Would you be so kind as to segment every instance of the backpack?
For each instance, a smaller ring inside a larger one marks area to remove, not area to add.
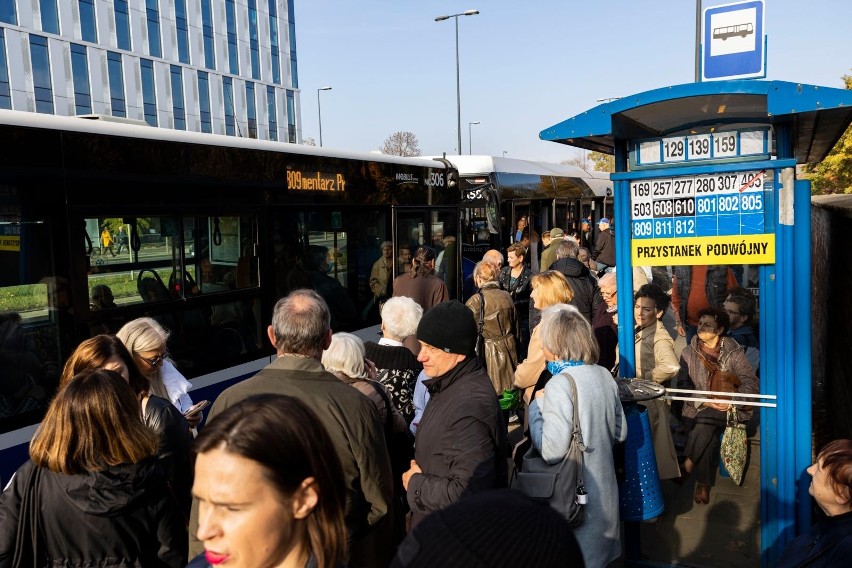
[[[513,479],[512,487],[539,501],[546,502],[564,517],[573,528],[581,525],[584,519],[583,507],[587,499],[583,478],[585,444],[583,442],[578,413],[578,402],[576,386],[573,378],[570,374],[564,373],[568,380],[574,405],[573,420],[573,431],[567,454],[558,464],[548,464],[532,445],[523,456],[520,469],[516,469]]]

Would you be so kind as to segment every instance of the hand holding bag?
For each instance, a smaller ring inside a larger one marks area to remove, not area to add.
[[[583,478],[585,446],[583,442],[578,413],[578,401],[576,385],[572,376],[564,372],[569,382],[571,397],[574,403],[572,436],[567,453],[561,462],[554,464],[547,463],[532,444],[523,457],[520,469],[515,472],[512,486],[534,499],[546,502],[564,517],[573,528],[582,524],[584,517],[583,506],[587,500]]]
[[[720,457],[732,480],[739,486],[742,482],[747,454],[747,437],[745,428],[745,424],[739,423],[737,419],[737,409],[732,405],[727,412],[727,425],[724,431],[720,446]]]

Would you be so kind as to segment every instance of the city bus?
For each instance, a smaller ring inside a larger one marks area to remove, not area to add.
[[[465,275],[486,251],[492,248],[503,250],[512,242],[518,219],[524,216],[535,235],[559,226],[567,232],[580,229],[580,221],[586,218],[593,230],[599,218],[605,217],[612,218],[612,183],[607,172],[591,172],[577,166],[480,155],[446,156],[446,158],[458,171],[461,196],[461,247]],[[532,238],[527,261],[531,261],[542,252],[536,238]]]
[[[440,241],[437,235],[458,233],[459,199],[456,171],[444,161],[353,153],[285,143],[180,131],[109,121],[0,110],[0,135],[5,149],[0,154],[0,476],[5,482],[27,457],[27,445],[56,389],[64,362],[79,342],[98,333],[112,333],[134,317],[151,316],[171,332],[168,349],[175,364],[194,386],[192,398],[213,400],[221,390],[263,368],[274,354],[266,333],[274,303],[295,288],[314,287],[329,303],[335,331],[357,331],[378,323],[378,307],[369,285],[370,273],[386,242],[393,242],[395,263],[398,248]],[[447,281],[449,289],[457,295],[458,282]]]

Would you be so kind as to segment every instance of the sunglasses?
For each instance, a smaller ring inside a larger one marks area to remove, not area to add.
[[[149,359],[150,358],[139,357],[144,361],[153,367],[160,365],[164,360],[170,356],[169,352],[167,351],[161,354]]]

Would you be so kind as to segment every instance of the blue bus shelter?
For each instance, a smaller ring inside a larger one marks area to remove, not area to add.
[[[731,264],[759,265],[761,395],[776,395],[776,408],[762,408],[760,417],[761,503],[761,553],[763,566],[773,566],[787,542],[810,526],[811,502],[808,493],[810,479],[805,470],[812,463],[811,360],[810,182],[796,179],[796,165],[822,161],[852,121],[852,91],[780,81],[738,80],[677,85],[644,92],[602,104],[542,131],[539,138],[615,156],[614,191],[618,290],[632,290],[632,272],[621,267]],[[632,317],[621,317],[618,330],[621,376],[634,377],[635,360]],[[633,314],[632,294],[618,295],[618,313]]]

